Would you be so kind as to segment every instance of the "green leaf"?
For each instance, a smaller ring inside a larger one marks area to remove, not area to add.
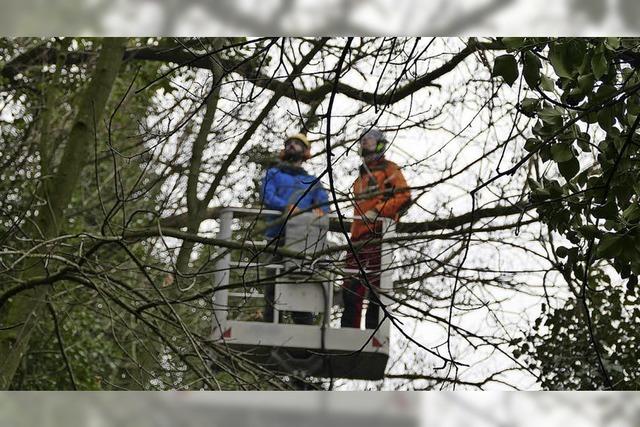
[[[590,140],[590,135],[584,132],[579,132],[577,138],[577,144],[580,149],[584,152],[590,152],[591,148],[589,144]]]
[[[607,73],[609,65],[603,52],[596,52],[592,58],[591,65],[594,77],[598,80]]]
[[[618,216],[618,210],[615,201],[611,200],[603,205],[593,208],[591,212],[594,217],[599,218],[610,220],[615,220]]]
[[[541,79],[541,75],[540,70],[542,65],[540,59],[534,54],[530,51],[526,51],[524,54],[523,63],[523,76],[527,84],[532,88],[538,86]]]
[[[557,247],[555,252],[557,256],[561,258],[565,258],[568,254],[569,253],[569,249],[563,246],[558,246],[560,247]]]
[[[592,91],[595,81],[594,75],[590,73],[588,74],[579,76],[577,81],[580,92],[585,95]]]
[[[567,104],[571,106],[576,106],[584,99],[585,95],[577,86],[563,93],[562,100]]]
[[[584,60],[587,55],[587,43],[585,38],[571,38],[566,42],[564,46],[567,59],[568,68],[572,75],[575,75],[579,70]]]
[[[555,85],[552,79],[547,76],[543,74],[542,73],[541,78],[540,87],[545,91],[549,92],[553,92],[555,89]]]
[[[592,124],[597,123],[597,112],[593,111],[591,111],[584,117],[584,121],[588,124]]]
[[[536,201],[546,200],[547,198],[551,197],[551,195],[548,189],[540,188],[539,189],[533,190],[531,192],[531,200],[535,202]]]
[[[543,200],[548,199],[551,195],[549,190],[542,187],[542,185],[533,179],[528,177],[527,182],[531,190],[531,197],[532,201]]]
[[[535,113],[539,108],[540,103],[539,99],[531,98],[526,98],[522,100],[521,105],[521,109],[523,113],[524,114],[530,117],[533,117]]]
[[[596,252],[597,256],[604,258],[612,258],[617,256],[621,253],[623,248],[622,244],[622,236],[617,235],[613,234],[607,234],[601,238],[598,244],[597,250]]]
[[[562,132],[561,134],[557,135],[557,139],[559,142],[571,144],[574,140],[575,141],[578,135],[577,131],[572,127],[571,127]]]
[[[538,190],[542,188],[542,185],[536,181],[532,178],[527,178],[527,183],[532,190]]]
[[[580,165],[578,159],[572,157],[572,159],[564,162],[558,163],[558,168],[562,176],[568,181],[576,175],[580,170]]]
[[[538,114],[541,120],[546,123],[555,126],[562,126],[562,113],[557,109],[553,107],[544,107]]]
[[[597,116],[597,121],[600,126],[603,130],[608,131],[612,128],[615,123],[615,111],[613,107],[608,107],[602,109],[598,111]]]
[[[507,49],[518,49],[525,45],[525,38],[521,37],[502,37],[501,40]]]
[[[585,239],[590,239],[598,237],[600,235],[600,231],[599,230],[596,226],[591,224],[587,224],[587,225],[580,226],[577,230]]]
[[[586,51],[578,68],[578,75],[581,76],[591,74],[591,60],[593,56],[593,50],[589,50],[591,51]]]
[[[538,139],[534,138],[528,138],[525,143],[524,148],[526,151],[531,152],[535,151],[541,143],[542,142]]]
[[[635,222],[639,220],[640,218],[640,206],[637,204],[632,204],[623,211],[622,216],[625,221],[630,222]]]
[[[620,39],[621,46],[627,49],[635,49],[638,45],[639,41],[640,41],[638,37],[625,37]]]
[[[634,291],[638,283],[638,277],[635,275],[631,275],[629,278],[629,279],[626,286],[627,290],[627,293],[632,294],[633,294]]]
[[[589,169],[586,169],[580,173],[576,178],[575,180],[576,184],[582,187],[586,185],[589,173]],[[579,206],[579,210],[582,211],[582,205],[577,205]]]
[[[571,78],[571,74],[569,66],[568,61],[567,53],[564,45],[556,42],[551,45],[549,52],[549,59],[557,75],[561,77]]]
[[[540,159],[544,162],[546,162],[551,159],[551,155],[549,145],[547,144],[542,146],[539,150],[538,154],[540,155]]]
[[[609,84],[602,84],[600,86],[596,92],[594,99],[596,101],[601,101],[610,100],[613,96],[615,94],[619,91],[613,86]]]
[[[559,163],[566,162],[574,158],[574,155],[570,145],[565,143],[558,143],[551,146],[551,155],[553,160]]]
[[[563,191],[562,187],[558,181],[556,180],[548,180],[545,184],[553,197],[559,197],[563,195]]]
[[[628,114],[637,115],[635,116],[640,115],[640,97],[632,96],[630,97],[629,97],[626,103],[627,111]]]
[[[510,86],[517,80],[519,73],[517,64],[516,60],[514,56],[510,54],[507,54],[499,56],[495,59],[492,77],[499,76],[503,78],[506,83]]]
[[[605,41],[605,45],[613,50],[615,50],[619,48],[620,46],[620,38],[618,37],[607,37]]]
[[[627,139],[623,137],[618,133],[616,133],[617,129],[615,128],[606,136],[612,141],[614,146],[616,150],[615,156],[617,157],[618,153],[622,148],[625,144],[626,140]]]

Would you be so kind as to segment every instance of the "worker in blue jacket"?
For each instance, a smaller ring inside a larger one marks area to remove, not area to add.
[[[286,214],[293,209],[293,213],[312,209],[318,215],[328,212],[328,196],[326,191],[319,182],[316,182],[317,178],[306,172],[302,167],[302,163],[310,158],[310,143],[306,136],[300,133],[288,137],[285,141],[285,147],[279,154],[280,161],[277,165],[268,169],[262,182],[262,198],[265,209],[281,211]],[[271,225],[265,233],[268,238],[282,237],[284,230],[284,223]]]
[[[302,166],[303,162],[309,159],[311,144],[306,135],[299,133],[288,137],[285,141],[284,147],[279,156],[280,162],[267,170],[262,182],[261,195],[265,209],[281,211],[285,214],[302,212],[312,210],[316,215],[320,216],[329,211],[328,204],[328,194],[316,177],[306,172]],[[272,247],[276,247],[284,244],[285,226],[281,217],[272,218],[269,219],[275,223],[266,230],[265,235],[269,240],[278,239]],[[264,321],[273,322],[274,283],[269,283],[269,278],[264,287],[264,295],[267,302],[264,315]],[[292,312],[292,317],[295,323],[304,324],[310,324],[314,321],[312,313]],[[276,254],[271,262],[276,262],[280,260]],[[268,276],[273,277],[275,272],[271,271]]]

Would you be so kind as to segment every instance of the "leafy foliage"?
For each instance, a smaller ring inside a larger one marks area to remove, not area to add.
[[[637,349],[632,349],[640,319],[634,314],[620,317],[622,312],[637,313],[638,301],[634,290],[640,270],[640,229],[639,222],[640,184],[640,137],[638,130],[640,107],[640,77],[637,66],[640,55],[638,39],[614,38],[593,39],[577,38],[544,39],[530,38],[503,40],[508,49],[519,58],[529,92],[520,104],[521,112],[535,120],[531,137],[524,145],[527,155],[541,162],[546,167],[554,165],[550,172],[529,180],[530,200],[538,205],[537,212],[550,231],[561,235],[567,243],[556,248],[557,267],[569,286],[569,300],[558,308],[546,307],[537,322],[538,327],[529,337],[529,344],[519,349],[538,361],[544,387],[553,388],[598,388],[602,387],[631,388],[638,386]],[[587,305],[591,311],[593,327],[583,312]],[[616,278],[609,281],[607,274],[612,267]],[[598,352],[602,352],[602,369],[598,369]],[[625,280],[631,290],[623,297]],[[581,295],[586,295],[586,306],[581,301]],[[593,343],[589,338],[591,333],[596,338]]]

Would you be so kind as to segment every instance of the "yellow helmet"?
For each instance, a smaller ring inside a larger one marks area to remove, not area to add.
[[[305,148],[304,152],[302,156],[302,160],[304,161],[308,160],[311,156],[311,143],[308,139],[305,134],[301,133],[297,133],[287,137],[285,140],[285,146],[288,141],[295,140],[301,141],[304,144]],[[280,152],[279,156],[281,160],[285,160],[285,148]]]
[[[287,137],[285,141],[285,143],[290,140],[300,140],[309,150],[311,147],[311,143],[305,134],[301,133],[297,133]]]

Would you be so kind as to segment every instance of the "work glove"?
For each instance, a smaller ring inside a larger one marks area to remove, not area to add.
[[[291,213],[291,215],[295,215],[301,212],[301,210],[294,205],[292,204],[287,206],[287,213]]]
[[[317,217],[322,217],[324,215],[324,211],[320,208],[315,208],[314,207],[313,212]]]

